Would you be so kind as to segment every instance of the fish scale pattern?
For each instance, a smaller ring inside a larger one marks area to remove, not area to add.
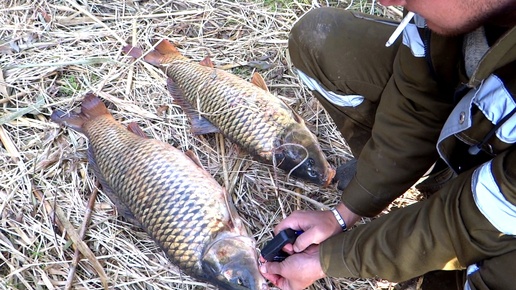
[[[220,129],[223,134],[233,142],[237,143],[252,155],[257,156],[271,163],[273,149],[280,144],[282,136],[287,128],[295,122],[292,111],[282,101],[266,91],[227,72],[185,60],[181,56],[180,60],[163,60],[167,63],[170,62],[166,69],[166,74],[171,78],[181,90],[185,99],[208,120]],[[197,77],[192,79],[192,74]]]
[[[229,213],[226,206],[222,187],[203,169],[198,166],[179,150],[157,140],[141,138],[130,132],[124,127],[117,123],[110,117],[100,117],[88,122],[85,131],[89,138],[98,169],[108,187],[121,198],[151,237],[155,240],[166,253],[169,259],[187,274],[199,278],[204,278],[200,260],[204,247],[221,231],[228,230]]]

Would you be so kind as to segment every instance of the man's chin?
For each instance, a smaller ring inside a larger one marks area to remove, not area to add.
[[[471,32],[481,26],[466,25],[468,26],[441,26],[427,20],[426,24],[429,29],[434,32],[440,35],[447,36],[455,36]]]

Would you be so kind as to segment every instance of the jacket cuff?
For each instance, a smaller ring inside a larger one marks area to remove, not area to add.
[[[320,264],[323,271],[328,277],[339,277],[356,278],[360,278],[358,273],[356,271],[352,271],[347,265],[343,256],[343,253],[346,253],[344,238],[347,233],[342,233],[334,236],[320,244],[319,249],[319,254]]]
[[[375,196],[361,185],[355,176],[348,185],[343,191],[341,197],[341,201],[352,211],[356,214],[361,216],[368,217],[373,217],[379,214],[389,203]]]

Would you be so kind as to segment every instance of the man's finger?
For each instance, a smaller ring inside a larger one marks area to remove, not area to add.
[[[288,229],[293,229],[297,230],[301,229],[299,227],[298,221],[295,218],[295,216],[297,215],[293,214],[292,215],[281,221],[273,230],[274,234],[276,235],[283,230]]]
[[[283,251],[290,255],[294,254],[296,252],[293,249],[293,245],[291,244],[287,244],[283,247]]]
[[[277,267],[273,265],[271,269],[271,264],[280,264],[276,262],[267,262],[261,265],[260,265],[259,269],[263,276],[265,278],[271,282],[276,286],[279,286],[280,280],[283,278],[275,272],[276,268]]]
[[[282,263],[276,262],[268,262],[266,263],[265,263],[260,266],[260,271],[261,269],[262,273],[281,275],[282,273],[283,267]]]
[[[311,245],[318,242],[315,238],[313,234],[313,231],[307,231],[302,234],[298,236],[294,244],[293,245],[293,250],[295,253],[299,253],[303,251]]]

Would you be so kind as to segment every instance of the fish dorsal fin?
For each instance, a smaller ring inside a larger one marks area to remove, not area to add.
[[[192,150],[188,150],[183,153],[190,158],[195,164],[204,170],[206,170],[205,169],[199,159]]]
[[[157,44],[155,48],[156,50],[157,51],[163,55],[169,55],[182,54],[177,50],[176,46],[167,40],[165,39],[163,39]]]
[[[201,115],[192,105],[191,103],[186,100],[180,88],[176,84],[172,78],[167,78],[167,88],[169,92],[172,96],[174,100],[173,101],[175,104],[180,106],[185,113],[189,119],[191,124],[191,130],[192,134],[197,135],[212,133],[219,133],[220,129],[214,125],[208,120]]]
[[[128,131],[132,132],[133,133],[138,136],[145,138],[149,138],[147,136],[141,128],[136,122],[130,122],[127,127]]]
[[[253,84],[260,88],[261,88],[266,91],[269,92],[269,90],[266,84],[264,79],[263,78],[259,73],[255,72],[252,77],[251,82]]]
[[[203,66],[210,67],[210,68],[214,68],[214,65],[209,56],[206,56],[199,64]]]

